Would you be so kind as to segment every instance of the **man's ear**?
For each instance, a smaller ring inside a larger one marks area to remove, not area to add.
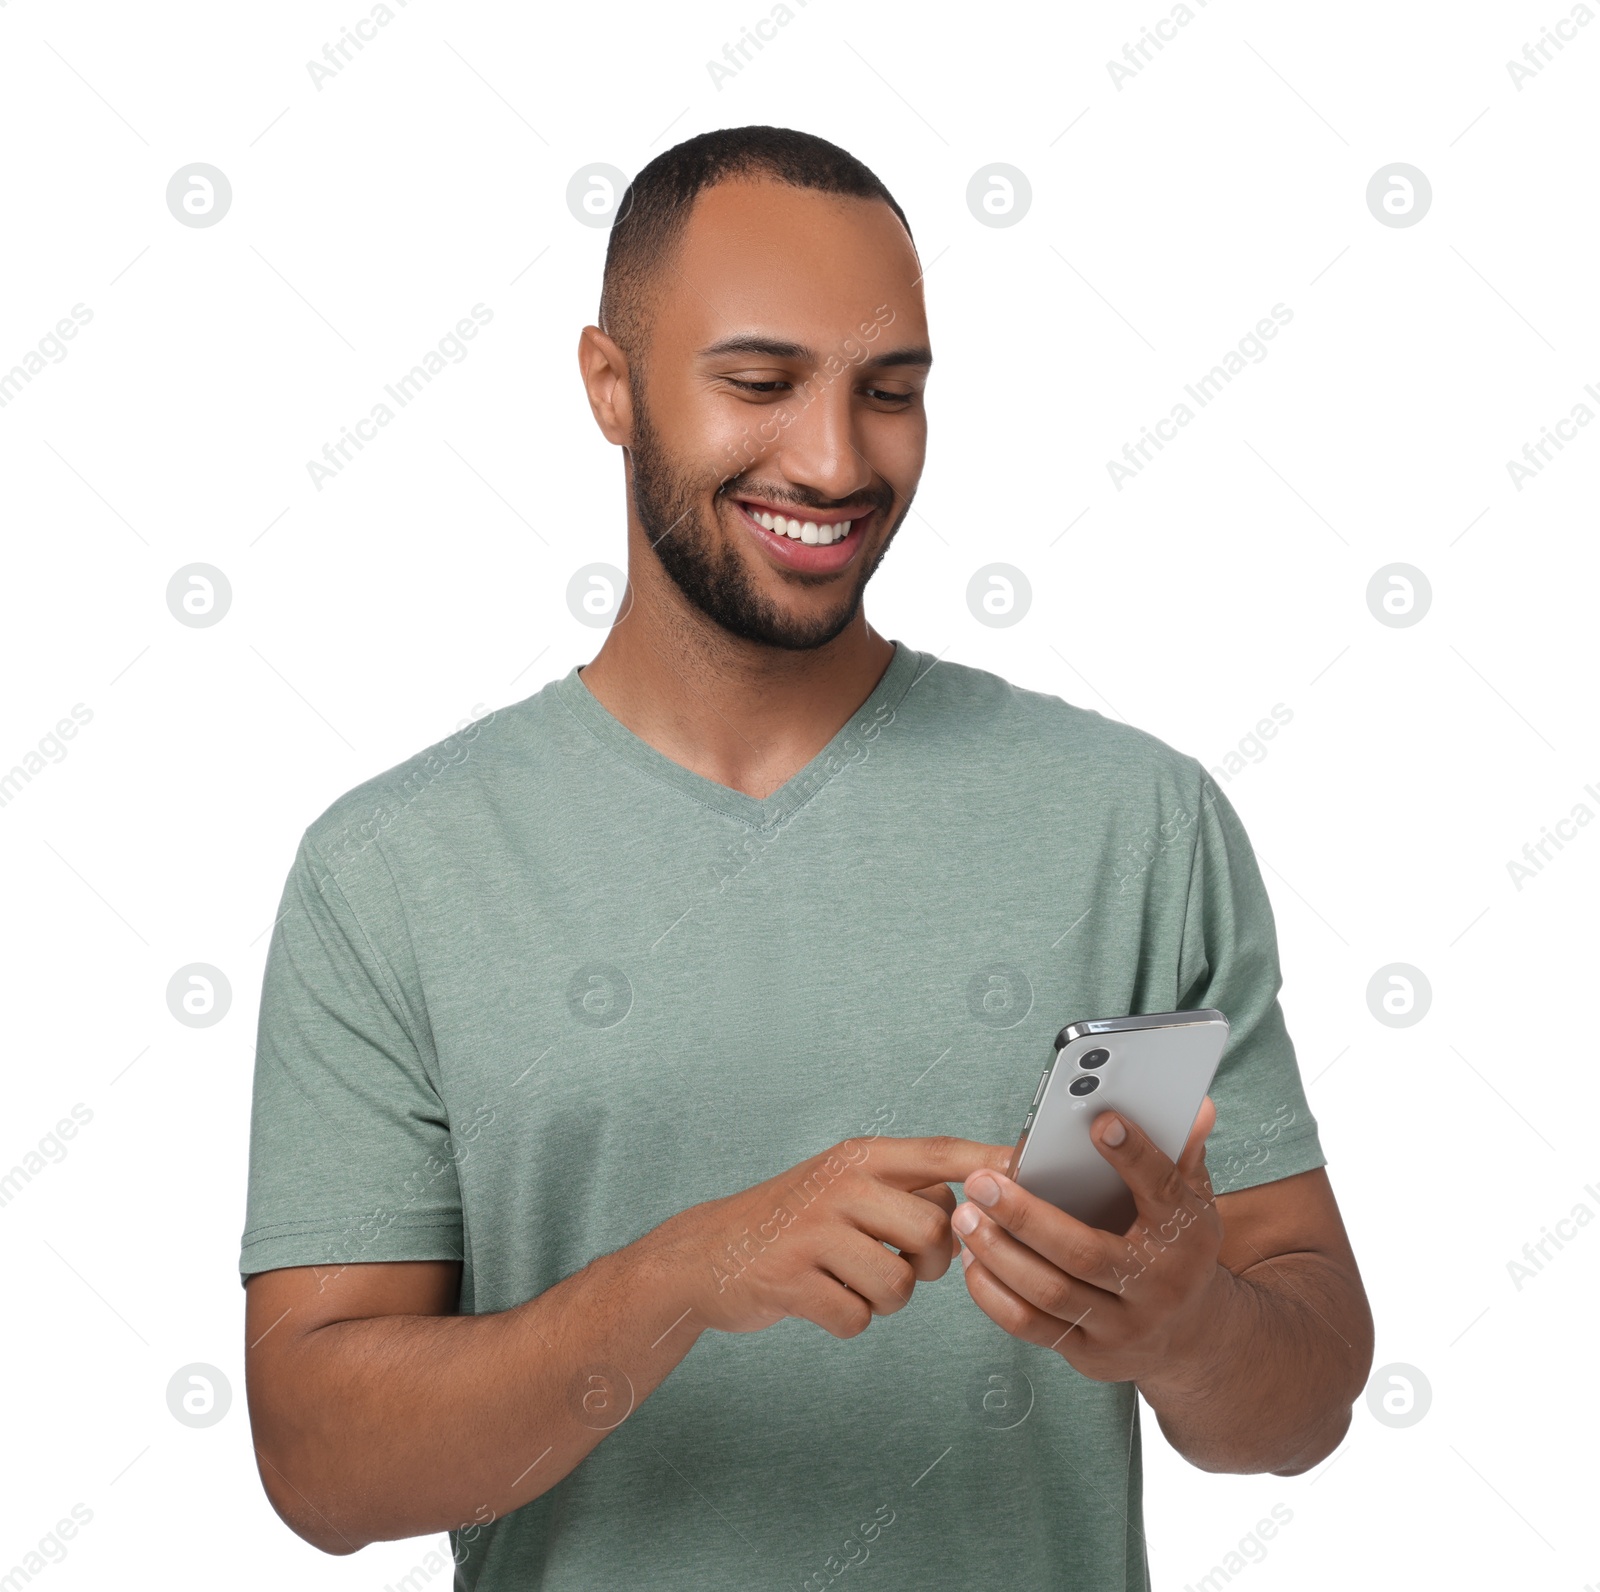
[[[633,426],[632,400],[627,356],[613,339],[597,326],[587,325],[581,333],[578,353],[581,375],[592,411],[605,438],[615,446],[631,446]]]

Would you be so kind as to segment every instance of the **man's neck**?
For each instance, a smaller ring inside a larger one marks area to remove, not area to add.
[[[870,627],[861,609],[842,633],[820,648],[796,651],[740,640],[692,609],[673,591],[635,590],[632,608],[613,628],[595,658],[580,670],[583,683],[606,709],[636,736],[676,763],[705,778],[760,800],[787,782],[823,750],[875,688],[893,658],[894,646]]]

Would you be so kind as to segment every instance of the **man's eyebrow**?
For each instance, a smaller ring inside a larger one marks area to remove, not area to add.
[[[737,354],[815,362],[815,354],[803,345],[781,340],[741,334],[729,337],[702,348],[698,353],[703,357],[714,357]]]
[[[739,334],[721,340],[699,350],[700,357],[709,358],[742,355],[797,361],[814,365],[819,363],[816,353],[804,345],[784,340]],[[885,351],[859,363],[869,368],[904,366],[930,367],[932,363],[931,350],[922,344]]]
[[[932,367],[933,357],[930,350],[926,346],[919,345],[905,347],[881,353],[864,362],[867,367],[872,368],[895,366],[916,366],[924,368]]]

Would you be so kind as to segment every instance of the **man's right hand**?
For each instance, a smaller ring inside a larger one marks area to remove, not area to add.
[[[655,1229],[664,1262],[679,1276],[691,1299],[695,1325],[730,1332],[758,1331],[792,1315],[809,1320],[840,1339],[864,1332],[873,1316],[896,1312],[909,1301],[916,1280],[934,1280],[946,1273],[953,1253],[947,1182],[962,1182],[981,1168],[1006,1172],[1013,1148],[951,1137],[893,1138],[875,1136],[848,1140],[740,1193],[692,1206]]]
[[[367,1543],[454,1529],[470,1532],[545,1493],[573,1471],[617,1423],[595,1417],[586,1398],[600,1376],[621,1378],[625,1412],[653,1394],[707,1328],[750,1332],[799,1315],[846,1339],[908,1301],[915,1281],[942,1277],[951,1260],[951,1184],[984,1168],[1005,1172],[1011,1148],[946,1137],[892,1139],[875,1136],[849,1140],[755,1187],[681,1211],[620,1250],[600,1256],[520,1305],[487,1314],[460,1314],[460,1262],[385,1262],[281,1268],[253,1275],[247,1289],[247,1392],[258,1464],[272,1504],[298,1534],[329,1553],[351,1553]]]

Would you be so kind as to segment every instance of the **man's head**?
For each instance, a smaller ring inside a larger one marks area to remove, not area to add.
[[[861,594],[910,504],[922,468],[926,430],[921,394],[930,361],[917,258],[900,208],[867,167],[827,141],[784,129],[752,127],[708,133],[669,150],[638,173],[620,204],[607,255],[600,328],[585,328],[579,356],[592,405],[605,436],[626,448],[632,509],[630,575],[636,594],[657,586],[737,638],[791,650],[819,646],[837,636],[859,613]]]

